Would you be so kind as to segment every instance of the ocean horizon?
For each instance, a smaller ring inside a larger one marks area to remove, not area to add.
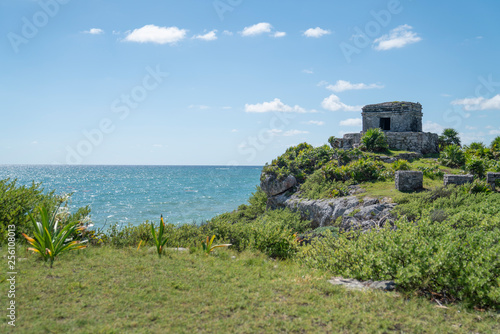
[[[222,213],[235,210],[240,205],[245,203],[258,186],[262,166],[193,165],[37,165],[9,164],[0,166],[0,179],[17,179],[17,185],[29,185],[33,182],[40,183],[45,193],[54,190],[57,195],[72,194],[69,207],[72,212],[87,205],[91,206],[91,217],[95,228],[106,228],[116,223],[123,227],[129,224],[136,225],[148,221],[158,221],[162,214],[166,221],[178,225],[192,223],[202,223]]]

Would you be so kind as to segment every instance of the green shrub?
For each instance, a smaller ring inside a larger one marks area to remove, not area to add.
[[[444,175],[444,173],[440,170],[438,166],[427,166],[429,167],[422,166],[418,166],[417,169],[421,171],[422,171],[424,176],[434,180],[435,179],[442,179]]]
[[[457,145],[452,144],[445,147],[443,151],[440,154],[439,160],[441,164],[451,167],[456,167],[460,168],[465,166],[465,155],[462,149]]]
[[[330,161],[333,153],[333,149],[327,145],[325,145],[315,148],[305,142],[296,146],[288,148],[284,154],[273,160],[270,165],[266,164],[263,169],[262,178],[266,175],[275,175],[278,180],[282,180],[289,175],[293,175],[299,183],[302,183],[307,177],[309,175],[329,161]]]
[[[500,152],[500,136],[498,136],[491,142],[490,146],[491,150],[492,150],[496,152]]]
[[[314,240],[311,245],[303,247],[298,255],[301,262],[313,267],[329,271],[338,275],[364,280],[372,279],[377,280],[393,279],[401,290],[410,292],[416,290],[444,295],[463,301],[467,304],[493,308],[500,305],[500,242],[500,230],[486,231],[477,228],[465,229],[458,229],[446,222],[440,223],[424,219],[417,223],[409,222],[404,218],[395,222],[395,229],[388,226],[376,232],[361,234],[342,234],[338,237],[328,237]]]
[[[348,184],[338,181],[333,181],[326,178],[324,171],[320,169],[314,173],[301,185],[300,190],[300,196],[304,198],[315,199],[329,198],[347,196],[349,192]]]
[[[35,207],[44,206],[48,211],[51,216],[62,204],[63,208],[67,203],[69,196],[61,196],[55,195],[54,191],[45,193],[40,183],[33,182],[30,186],[17,186],[17,180],[4,179],[6,180],[0,180],[0,244],[4,243],[6,239],[7,225],[15,225],[16,239],[20,238],[23,232],[30,235],[34,232],[33,227],[29,221],[28,214],[34,212],[35,218],[39,220],[40,216],[34,210]],[[90,207],[81,208],[72,216],[68,211],[63,221],[70,221],[82,219],[90,213]]]
[[[490,193],[491,191],[490,185],[485,181],[483,180],[475,180],[471,183],[468,183],[461,186],[461,188],[464,192],[469,194],[486,193]]]
[[[410,164],[407,160],[401,159],[399,159],[392,164],[392,167],[394,171],[400,171],[411,170],[412,168]]]
[[[362,136],[361,140],[362,148],[370,152],[383,152],[388,150],[387,138],[384,132],[379,128],[372,128],[367,130],[367,132]]]
[[[485,176],[485,172],[487,168],[484,160],[475,156],[471,155],[473,156],[467,156],[467,157],[465,165],[465,169],[472,174],[477,177],[482,178]]]

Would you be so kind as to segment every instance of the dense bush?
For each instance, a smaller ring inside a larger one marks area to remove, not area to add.
[[[324,171],[320,169],[314,173],[301,185],[300,190],[300,196],[305,198],[314,199],[328,198],[339,197],[345,196],[349,194],[349,190],[348,186],[345,182],[337,181],[333,181],[326,178]]]
[[[469,172],[473,175],[477,177],[482,178],[485,176],[485,172],[487,168],[487,163],[482,159],[475,156],[467,156],[465,164],[465,170]]]
[[[379,128],[372,128],[367,130],[367,132],[362,136],[361,141],[361,148],[370,152],[383,152],[388,150],[387,138],[384,132]]]
[[[500,136],[498,136],[491,142],[490,147],[490,149],[495,152],[500,152]]]
[[[382,162],[370,158],[361,158],[361,159],[353,161],[344,166],[337,166],[337,164],[333,162],[326,164],[322,169],[326,179],[332,181],[348,181],[352,183],[357,183],[371,181],[384,180],[388,175],[384,173],[386,169]]]
[[[410,170],[412,169],[410,164],[407,160],[399,159],[392,164],[392,167],[394,171],[401,171]]]
[[[320,146],[315,148],[305,142],[301,144],[288,148],[284,154],[273,160],[271,164],[264,166],[262,175],[275,175],[280,181],[289,175],[293,175],[299,183],[303,182],[307,176],[311,174],[326,163],[331,160],[334,150],[327,145]]]
[[[8,225],[15,225],[16,239],[21,237],[21,233],[25,233],[31,235],[33,231],[31,224],[28,223],[28,213],[33,212],[35,207],[42,206],[48,208],[50,216],[63,204],[61,212],[64,216],[62,221],[70,221],[82,219],[90,213],[89,207],[79,209],[78,212],[72,215],[67,210],[66,206],[69,196],[61,196],[55,195],[54,190],[45,194],[41,184],[33,182],[30,186],[18,186],[16,180],[5,179],[0,181],[0,244],[4,243],[6,239],[6,233]]]
[[[433,222],[427,218],[416,223],[410,222],[403,218],[395,222],[395,229],[388,225],[384,228],[376,232],[361,234],[342,234],[338,237],[323,238],[314,240],[311,245],[304,247],[299,254],[300,261],[313,267],[327,270],[338,275],[364,280],[372,279],[381,280],[389,279],[394,280],[401,290],[410,291],[418,290],[450,297],[474,305],[491,307],[500,306],[500,238],[500,230],[486,231],[480,228],[457,228],[450,222]]]
[[[429,167],[422,166],[418,166],[417,169],[421,171],[422,171],[424,176],[434,180],[435,179],[442,179],[444,175],[444,174],[439,168],[436,164],[435,166],[427,166]]]
[[[447,145],[440,154],[439,160],[441,164],[451,167],[455,167],[462,168],[465,164],[465,154],[462,149],[457,145],[453,144],[451,145]]]

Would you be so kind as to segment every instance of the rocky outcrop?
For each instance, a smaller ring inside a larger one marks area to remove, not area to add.
[[[383,227],[388,221],[392,223],[394,219],[390,212],[397,205],[388,201],[365,197],[361,200],[354,196],[338,198],[314,200],[300,198],[297,194],[290,196],[286,194],[270,197],[267,204],[271,208],[281,208],[286,207],[294,211],[299,212],[304,219],[312,220],[313,227],[333,226],[331,225],[339,226],[341,230],[348,231],[360,230],[365,231],[375,228]]]
[[[261,183],[261,187],[264,192],[269,196],[267,197],[279,195],[291,189],[297,185],[296,178],[292,175],[287,176],[284,180],[279,180],[273,175],[269,175],[265,174],[262,179]]]
[[[299,212],[303,218],[311,221],[314,228],[333,225],[338,226],[345,231],[352,231],[357,230],[366,231],[376,228],[382,227],[388,222],[392,223],[394,219],[390,212],[396,205],[388,199],[379,200],[379,199],[366,197],[360,200],[355,196],[349,196],[337,198],[312,200],[310,199],[301,198],[299,193],[293,193],[297,188],[297,180],[291,175],[281,181],[277,180],[275,176],[264,174],[262,178],[261,187],[268,197],[267,205],[268,209],[288,208],[293,211]],[[361,192],[358,186],[350,186],[351,195]]]

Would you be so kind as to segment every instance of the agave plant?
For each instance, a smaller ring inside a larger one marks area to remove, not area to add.
[[[233,244],[225,244],[217,245],[213,245],[213,242],[215,238],[215,235],[213,235],[211,239],[207,236],[206,241],[204,242],[202,242],[203,250],[207,256],[208,255],[216,248],[223,247],[228,247],[232,245]]]
[[[160,259],[163,252],[164,246],[167,242],[168,238],[163,239],[164,229],[165,229],[165,225],[162,214],[161,217],[160,224],[158,234],[157,236],[155,228],[153,223],[151,223],[151,228],[153,237],[157,250]]]
[[[33,215],[30,212],[29,216],[34,228],[34,239],[23,233],[23,235],[31,246],[28,249],[40,255],[45,262],[49,261],[51,269],[56,257],[60,254],[70,250],[86,248],[82,241],[71,240],[76,231],[80,231],[86,227],[78,227],[78,221],[69,222],[62,228],[58,227],[57,210],[50,218],[48,211],[44,206],[39,206],[38,210],[40,214],[41,222],[37,222]]]

